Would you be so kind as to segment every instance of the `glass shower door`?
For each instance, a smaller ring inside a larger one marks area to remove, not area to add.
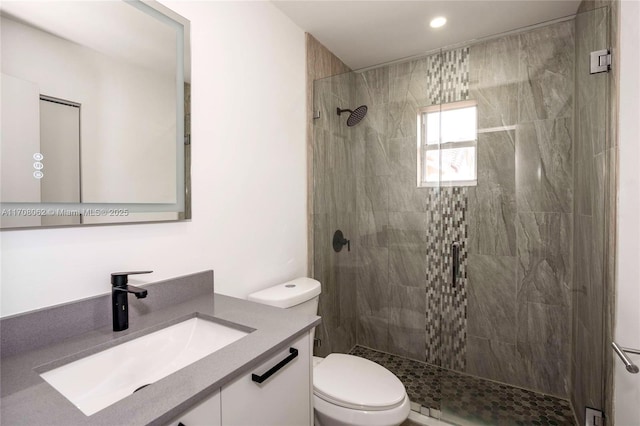
[[[476,181],[468,185],[442,179],[440,200],[442,221],[442,271],[441,320],[443,377],[441,419],[456,424],[515,424],[532,421],[532,414],[543,424],[572,424],[571,400],[582,425],[585,407],[604,407],[604,325],[606,206],[608,200],[609,165],[615,157],[607,141],[608,109],[603,99],[608,99],[608,73],[590,75],[589,52],[608,48],[608,10],[604,8],[578,14],[576,18],[527,29],[451,51],[449,58],[443,57],[443,94],[457,85],[466,89],[467,102],[475,103],[477,123],[475,143]],[[468,67],[457,75],[455,65]]]

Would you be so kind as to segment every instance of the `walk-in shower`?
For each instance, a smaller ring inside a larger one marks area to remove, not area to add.
[[[605,410],[609,349],[604,344],[610,329],[606,306],[612,271],[608,224],[613,212],[615,196],[610,186],[616,158],[610,128],[611,77],[609,73],[590,74],[590,52],[610,48],[610,7],[593,9],[585,2],[576,16],[456,46],[404,61],[314,81],[314,109],[321,117],[313,121],[313,276],[323,284],[319,355],[351,351],[385,360],[391,365],[425,365],[423,374],[413,367],[403,370],[416,398],[430,394],[416,406],[454,423],[473,421],[528,422],[537,415],[535,410],[519,414],[511,402],[483,420],[481,412],[463,410],[468,380],[486,380],[487,388],[505,386],[507,399],[524,390],[565,408],[550,424],[574,416],[583,425],[585,406]],[[366,121],[360,117],[346,126],[339,116],[342,105],[366,105]],[[339,228],[350,241],[350,251],[333,252],[332,235]]]

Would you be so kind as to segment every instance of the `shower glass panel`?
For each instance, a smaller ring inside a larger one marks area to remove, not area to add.
[[[571,400],[582,425],[585,405],[603,409],[604,287],[604,205],[607,194],[607,125],[608,73],[589,75],[589,52],[608,48],[608,9],[599,9],[578,14],[575,19],[540,26],[470,45],[466,48],[467,80],[455,74],[454,64],[465,64],[464,60],[443,61],[443,93],[449,81],[459,82],[477,108],[477,184],[466,186],[442,184],[443,265],[441,303],[442,367],[470,375],[453,375],[441,381],[441,419],[456,424],[514,424],[527,418],[527,390]],[[454,285],[452,268],[458,251],[459,271]],[[544,425],[557,419],[550,417],[540,420]],[[502,386],[502,382],[522,390]]]
[[[313,277],[322,284],[322,295],[319,302],[319,313],[323,318],[323,322],[316,330],[316,338],[321,339],[321,345],[315,348],[315,355],[325,356],[333,352],[347,353],[356,343],[356,321],[358,311],[356,301],[357,258],[359,247],[357,234],[356,205],[356,183],[364,167],[364,159],[357,151],[356,137],[363,123],[351,127],[347,125],[349,112],[337,113],[338,109],[354,109],[355,73],[346,73],[314,81],[313,121],[313,161],[312,165],[313,181],[313,237]],[[342,231],[344,239],[350,241],[337,252],[333,248],[333,237],[337,230]]]

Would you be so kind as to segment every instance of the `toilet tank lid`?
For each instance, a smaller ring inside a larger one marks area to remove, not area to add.
[[[301,277],[285,283],[279,284],[257,292],[253,293],[248,296],[248,300],[268,305],[284,308],[289,308],[310,300],[319,295],[321,291],[321,285],[317,280],[305,277]]]

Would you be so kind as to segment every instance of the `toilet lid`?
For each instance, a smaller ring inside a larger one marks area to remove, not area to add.
[[[406,395],[405,387],[396,376],[385,368],[371,361],[356,356],[341,354],[331,354],[314,368],[313,373],[314,394],[328,402],[347,408],[378,411],[393,408],[401,405]]]

